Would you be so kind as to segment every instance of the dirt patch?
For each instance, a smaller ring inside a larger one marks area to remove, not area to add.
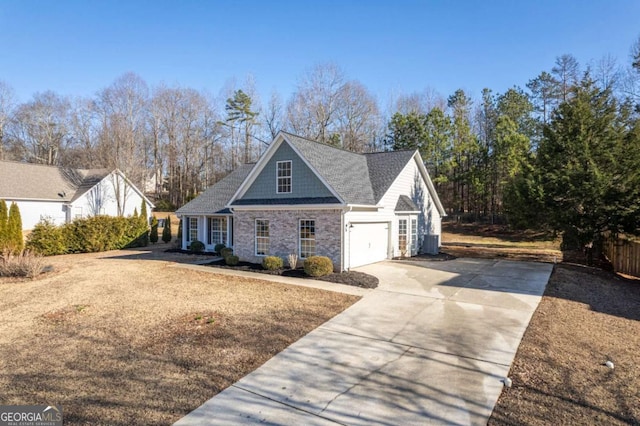
[[[106,424],[119,425],[142,424],[171,424],[272,357],[283,349],[355,302],[358,297],[316,289],[176,268],[166,260],[195,259],[181,254],[161,254],[159,249],[145,251],[127,250],[123,251],[53,257],[48,259],[56,269],[67,271],[38,280],[0,285],[0,386],[3,404],[59,404],[63,406],[65,425]]]
[[[372,289],[377,287],[379,283],[378,278],[365,273],[353,271],[329,274],[321,277],[311,277],[307,275],[302,268],[290,269],[266,270],[259,264],[247,262],[240,262],[234,266],[226,265],[225,260],[218,260],[205,265],[212,267],[265,274],[307,279],[318,280],[340,284],[349,285],[362,288],[367,288]]]
[[[490,425],[525,424],[529,425],[574,424],[640,425],[640,350],[639,322],[640,318],[640,280],[630,280],[598,269],[567,265],[556,265],[543,298],[523,338],[510,373],[514,387],[504,390],[489,422]],[[614,369],[606,367],[606,361],[613,361]]]

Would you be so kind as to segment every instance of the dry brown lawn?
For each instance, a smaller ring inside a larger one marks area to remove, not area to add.
[[[490,420],[489,425],[534,425],[563,424],[640,425],[640,280],[629,279],[596,269],[572,265],[556,265],[544,296],[523,338],[510,373],[514,387],[504,390]],[[607,360],[614,362],[614,370],[604,365]]]
[[[309,288],[292,286],[255,279],[238,278],[178,268],[170,260],[183,260],[185,255],[159,253],[145,254],[132,251],[50,257],[55,271],[36,281],[0,279],[0,403],[5,404],[59,404],[63,406],[65,424],[167,424],[172,423],[263,363],[290,344],[355,302],[357,297]]]

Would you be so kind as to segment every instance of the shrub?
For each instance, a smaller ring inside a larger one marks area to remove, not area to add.
[[[192,252],[199,253],[203,251],[204,251],[205,245],[201,241],[195,240],[193,241],[192,241],[190,245],[190,249]]]
[[[225,263],[230,266],[234,266],[238,264],[239,262],[239,257],[234,255],[230,255],[225,257]]]
[[[332,261],[328,257],[320,256],[311,256],[304,261],[304,270],[307,275],[314,277],[318,277],[322,276],[327,275],[333,272],[333,265]]]
[[[179,221],[179,225],[177,235],[178,242],[182,240],[182,234],[183,222],[181,218]]]
[[[219,253],[222,257],[226,259],[226,257],[231,256],[233,253],[233,249],[227,247],[222,249],[221,249]]]
[[[175,211],[176,207],[174,204],[173,204],[168,200],[164,199],[160,199],[155,202],[155,211],[160,212],[171,212]]]
[[[12,202],[9,211],[5,232],[5,236],[4,247],[0,248],[1,249],[9,249],[15,254],[21,254],[24,248],[24,239],[22,231],[22,224],[21,217],[18,205],[14,202]]]
[[[267,256],[263,259],[262,263],[262,267],[267,270],[275,270],[282,269],[283,267],[283,259],[279,257],[275,256]]]
[[[37,256],[28,251],[25,251],[17,255],[11,253],[10,251],[6,250],[0,257],[0,276],[9,277],[24,277],[33,278],[41,274],[44,270],[45,265],[41,256]]]
[[[151,230],[149,236],[149,241],[154,244],[158,242],[158,221],[155,216],[153,216],[151,222]]]
[[[162,239],[164,243],[168,243],[172,240],[171,229],[171,223],[170,216],[167,216],[164,226],[162,234]],[[181,238],[181,235],[178,237]]]
[[[27,238],[26,248],[32,252],[44,256],[59,255],[67,252],[67,244],[61,227],[57,226],[49,219],[43,219],[37,223]]]
[[[288,262],[290,269],[296,269],[297,265],[298,257],[298,255],[294,253],[288,255]]]
[[[224,244],[220,243],[219,243],[215,245],[214,250],[216,253],[221,254],[221,250],[222,250],[227,247]]]
[[[2,251],[6,244],[7,238],[7,230],[8,212],[8,208],[4,199],[0,199],[0,251]]]

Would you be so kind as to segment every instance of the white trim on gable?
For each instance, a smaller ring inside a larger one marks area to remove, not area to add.
[[[435,204],[442,218],[443,217],[447,216],[444,208],[442,205],[429,174],[417,149],[412,158],[415,160],[422,175],[422,176],[426,183],[430,193],[431,197]]]

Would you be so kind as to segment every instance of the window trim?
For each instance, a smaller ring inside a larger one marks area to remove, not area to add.
[[[293,186],[292,171],[292,160],[284,160],[276,162],[276,194],[288,194],[292,193]],[[289,169],[288,167],[289,175],[287,176],[279,176],[280,168],[280,164],[286,164],[289,163]],[[288,183],[289,191],[280,191],[280,179],[288,179]]]
[[[313,222],[313,239],[309,238],[304,238],[305,241],[314,241],[314,252],[311,256],[317,255],[316,246],[317,241],[316,234],[316,219],[299,219],[298,228],[298,252],[301,259],[305,259],[308,257],[303,256],[302,243],[303,240],[302,235],[302,222]]]
[[[199,225],[199,219],[200,218],[191,216],[188,219],[188,223],[187,242],[197,241],[198,239]],[[194,239],[191,238],[191,234],[194,229],[192,222],[190,221],[195,220],[195,232],[196,238]]]
[[[207,240],[209,245],[213,245],[214,246],[220,243],[225,244],[223,245],[228,246],[228,221],[226,216],[211,216],[207,218],[208,232]],[[213,236],[214,229],[213,225],[214,221],[220,221],[221,225],[219,229],[214,232],[220,233],[221,238],[221,242],[215,242]]]
[[[404,250],[405,254],[410,250],[409,239],[409,222],[408,218],[400,218],[398,221],[398,250],[402,256],[403,249],[401,246],[401,238],[403,235],[405,240],[404,243]],[[400,223],[405,222],[404,229],[404,234],[400,233],[402,228]]]
[[[255,256],[264,257],[269,255],[270,243],[270,220],[266,219],[256,218],[254,221],[254,252]],[[267,237],[262,236],[258,236],[258,221],[266,222],[268,235]],[[258,254],[258,242],[259,238],[265,239],[266,237],[267,243],[267,250],[262,254]]]
[[[417,254],[418,250],[418,221],[416,217],[412,217],[410,220],[411,227],[410,232],[410,244],[411,250],[413,255]]]

